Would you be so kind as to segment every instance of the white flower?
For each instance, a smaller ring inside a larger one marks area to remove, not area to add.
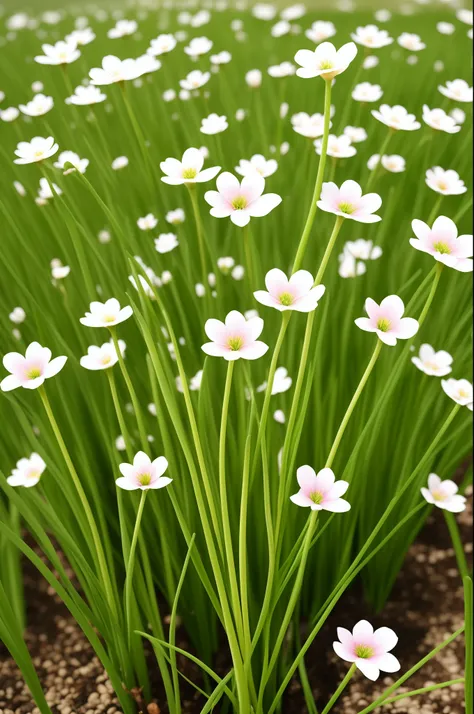
[[[180,80],[179,85],[184,89],[191,91],[202,87],[209,81],[210,77],[210,72],[202,72],[199,70],[192,70],[187,76],[184,80]]]
[[[364,261],[371,260],[375,260],[381,257],[382,253],[382,249],[378,246],[374,246],[373,241],[361,239],[356,239],[358,240],[345,242],[344,252],[349,253],[355,258]]]
[[[112,39],[116,39],[131,35],[135,33],[138,27],[137,21],[123,19],[117,21],[115,27],[111,28],[107,33],[108,38]]]
[[[160,34],[159,36],[151,40],[150,45],[148,52],[149,53],[154,56],[159,56],[163,54],[171,52],[176,46],[177,42],[176,38],[171,34]]]
[[[48,347],[43,347],[37,342],[33,342],[28,347],[24,356],[16,352],[12,352],[5,355],[3,359],[4,368],[11,373],[0,382],[0,389],[5,392],[13,390],[20,387],[27,389],[35,389],[39,387],[44,383],[45,379],[50,378],[58,374],[64,366],[67,360],[67,356],[61,356],[51,359],[52,355],[51,351]]]
[[[280,424],[284,424],[286,420],[285,414],[284,414],[283,410],[279,409],[274,412],[273,417],[276,422]]]
[[[345,44],[337,51],[332,43],[324,42],[317,47],[313,52],[309,50],[299,50],[295,56],[295,60],[301,67],[295,72],[299,77],[310,78],[321,76],[324,80],[330,80],[345,71],[354,59],[357,53],[357,46],[353,42]]]
[[[239,312],[234,310],[227,314],[224,322],[214,319],[208,319],[205,324],[205,330],[207,337],[212,341],[202,345],[202,350],[209,356],[223,357],[226,361],[234,361],[242,358],[246,360],[254,360],[259,358],[267,352],[269,346],[258,340],[265,324],[261,318],[255,317],[248,320]]]
[[[281,37],[288,34],[291,30],[291,26],[289,22],[285,20],[281,20],[271,27],[271,35],[276,38]]]
[[[285,8],[281,11],[280,16],[283,20],[290,21],[294,21],[302,18],[306,13],[306,6],[302,3],[296,3],[296,4],[289,6]]]
[[[59,147],[52,137],[45,138],[41,137],[35,137],[29,142],[19,142],[15,151],[17,157],[14,161],[15,164],[28,164],[42,161],[52,156],[57,152]]]
[[[460,8],[456,10],[456,16],[459,21],[469,25],[473,25],[473,13],[472,9],[468,8]]]
[[[419,352],[418,356],[412,357],[411,361],[416,367],[427,375],[440,377],[445,376],[451,372],[453,359],[449,353],[443,350],[436,352],[432,346],[425,343],[420,346]]]
[[[103,370],[112,367],[117,363],[119,358],[112,339],[110,341],[105,343],[101,347],[93,345],[88,347],[87,354],[80,359],[80,365],[86,369],[93,371]],[[123,357],[126,347],[124,340],[118,340],[119,349]]]
[[[113,160],[111,166],[113,170],[120,170],[128,166],[129,162],[128,158],[125,156],[119,156]]]
[[[168,467],[168,461],[164,456],[160,456],[152,462],[145,452],[139,451],[134,458],[133,464],[123,463],[118,466],[122,475],[116,481],[116,485],[125,490],[138,490],[159,489],[165,487],[171,483],[172,479],[163,476]]]
[[[72,104],[78,106],[86,106],[100,103],[106,100],[106,95],[101,92],[101,90],[93,85],[83,86],[82,85],[75,87],[74,94],[64,100],[68,104]]]
[[[238,281],[242,280],[245,274],[245,270],[243,266],[239,265],[237,265],[232,269],[231,276],[234,280]]]
[[[366,273],[367,268],[364,262],[355,259],[351,254],[344,252],[339,256],[339,265],[338,272],[341,278],[354,278]]]
[[[268,74],[272,77],[276,78],[280,78],[294,75],[296,70],[295,66],[291,63],[286,61],[276,65],[270,66],[268,69]]]
[[[353,157],[357,152],[356,148],[352,146],[350,137],[346,135],[337,136],[330,134],[328,138],[327,155],[334,158],[346,158]],[[320,156],[322,152],[322,139],[317,139],[314,143],[317,152]]]
[[[38,63],[46,65],[60,65],[72,63],[79,58],[81,54],[74,41],[59,41],[55,45],[45,44],[41,46],[44,54],[33,58]]]
[[[167,212],[165,218],[167,222],[173,225],[178,225],[184,222],[185,218],[185,213],[182,208],[178,208]]]
[[[307,270],[300,270],[296,272],[289,278],[279,269],[275,268],[267,272],[265,279],[266,290],[259,290],[254,293],[255,300],[264,305],[275,308],[281,312],[287,311],[310,312],[316,309],[325,291],[325,285],[314,286],[314,278]]]
[[[70,274],[70,266],[65,266],[60,264],[52,266],[52,276],[53,280],[62,280]]]
[[[232,55],[227,51],[221,51],[220,53],[210,56],[210,61],[212,65],[218,66],[229,63],[232,59]]]
[[[333,471],[329,468],[325,468],[316,473],[312,467],[306,465],[297,468],[297,479],[300,490],[289,498],[293,503],[301,507],[309,507],[314,511],[326,510],[332,512],[346,512],[350,510],[351,506],[346,500],[340,497],[345,494],[350,484],[342,480],[336,481]]]
[[[306,37],[312,41],[318,43],[328,39],[336,34],[336,29],[333,23],[328,21],[315,21],[309,29],[305,33]]]
[[[9,315],[9,317],[10,321],[16,324],[20,324],[23,323],[26,318],[26,313],[23,308],[19,307],[15,307]]]
[[[275,173],[278,167],[277,161],[273,159],[266,160],[262,154],[254,154],[250,160],[240,159],[239,166],[235,167],[235,172],[242,176],[245,176],[256,172],[264,178],[268,177]]]
[[[158,223],[158,219],[151,213],[150,213],[145,216],[137,219],[137,225],[141,230],[146,231],[154,229]]]
[[[177,95],[175,90],[174,89],[164,90],[162,97],[165,102],[170,102],[175,100]]]
[[[234,258],[229,256],[227,257],[220,257],[217,261],[217,265],[220,271],[226,276],[234,266],[235,262]]]
[[[155,241],[155,248],[158,253],[163,254],[167,253],[171,251],[178,246],[179,243],[175,234],[171,233],[161,234]]]
[[[361,127],[346,126],[344,130],[343,134],[349,138],[352,143],[358,143],[362,142],[366,140],[368,135],[365,129]]]
[[[220,116],[215,113],[211,113],[208,117],[202,119],[200,131],[205,134],[209,135],[213,135],[225,131],[228,127],[227,117],[224,115]]]
[[[310,115],[305,112],[300,112],[297,114],[292,116],[291,119],[292,126],[295,132],[308,138],[315,139],[322,136],[324,132],[324,115],[317,113]],[[331,121],[329,126],[332,126]]]
[[[466,120],[466,114],[462,109],[455,107],[449,113],[450,116],[455,120],[457,124],[461,124],[462,125]]]
[[[89,75],[91,80],[91,84],[101,86],[135,79],[143,74],[143,66],[138,64],[137,60],[131,59],[121,60],[117,57],[112,55],[108,55],[103,58],[101,68],[94,68],[89,71]],[[149,57],[150,60],[154,58]]]
[[[173,158],[168,158],[159,164],[161,169],[166,175],[160,179],[166,183],[171,185],[190,184],[200,183],[208,181],[214,178],[219,172],[221,168],[220,166],[211,167],[203,170],[204,158],[200,150],[196,148],[188,148],[183,155],[181,161]]]
[[[206,8],[197,12],[196,15],[192,16],[190,20],[190,25],[195,28],[197,28],[209,23],[211,16],[210,12]]]
[[[15,180],[13,183],[13,185],[16,191],[21,197],[25,197],[27,193],[25,188],[24,187],[20,182]]]
[[[15,487],[21,486],[29,488],[35,486],[40,480],[43,473],[46,468],[46,464],[42,458],[35,452],[28,458],[23,458],[18,461],[15,468],[7,479],[7,482],[10,486]]]
[[[418,321],[412,318],[403,317],[405,309],[403,301],[397,295],[392,295],[385,298],[379,305],[371,298],[367,298],[365,305],[365,309],[368,317],[359,318],[355,320],[355,324],[361,329],[365,331],[375,333],[381,341],[390,346],[395,346],[397,343],[397,339],[409,339],[415,335],[419,329],[419,325]]]
[[[453,513],[458,513],[464,511],[466,507],[466,498],[458,493],[458,486],[451,480],[441,480],[435,473],[430,473],[428,479],[428,488],[423,487],[420,489],[423,496],[427,502],[440,508]]]
[[[440,34],[446,35],[450,35],[454,33],[455,31],[455,27],[452,23],[446,22],[438,22],[436,26],[437,29]]]
[[[372,54],[365,57],[362,64],[364,70],[365,69],[372,69],[379,65],[379,59],[376,55]]]
[[[85,317],[80,318],[81,324],[91,327],[112,327],[128,319],[133,313],[132,307],[128,306],[121,308],[118,299],[111,298],[104,303],[94,301],[90,303],[90,312],[86,312]]]
[[[378,49],[392,44],[394,38],[391,38],[386,30],[381,30],[375,25],[368,25],[364,27],[358,27],[354,33],[351,33],[351,38],[357,43],[367,48],[374,49]]]
[[[101,244],[106,244],[110,242],[112,237],[109,231],[104,229],[104,230],[99,231],[98,235],[98,239]]]
[[[253,6],[252,11],[252,15],[258,19],[262,20],[269,21],[273,20],[277,12],[277,8],[272,4],[259,2]]]
[[[461,126],[459,126],[451,116],[447,115],[443,109],[437,108],[431,110],[427,105],[423,105],[423,120],[427,125],[436,130],[452,134],[457,133],[461,130]]]
[[[74,30],[71,34],[66,35],[65,40],[68,42],[74,43],[78,46],[83,46],[89,44],[94,40],[96,36],[93,31],[90,27],[86,27]]]
[[[406,168],[406,161],[401,155],[384,155],[380,158],[380,154],[375,154],[370,157],[367,163],[369,170],[374,170],[378,165],[381,162],[384,169],[392,173],[397,173],[404,172]]]
[[[272,386],[271,395],[274,395],[286,392],[291,388],[292,382],[292,378],[288,376],[288,370],[284,367],[278,367],[275,372]],[[259,392],[265,391],[267,387],[267,381],[258,387],[256,391]]]
[[[0,119],[5,122],[9,123],[17,119],[20,113],[16,107],[10,107],[0,111]]]
[[[412,220],[412,228],[417,238],[410,238],[410,244],[416,249],[429,254],[437,261],[458,271],[466,273],[473,271],[473,235],[458,235],[457,225],[449,218],[445,216],[438,216],[431,227],[422,221],[417,219]]]
[[[256,172],[251,175],[244,176],[241,182],[229,172],[223,172],[217,179],[216,183],[217,191],[207,191],[204,197],[208,204],[212,207],[210,212],[213,217],[220,218],[229,217],[234,224],[240,227],[247,225],[252,217],[261,217],[266,215],[281,203],[281,197],[276,194],[268,194],[262,195],[265,188],[265,179]]]
[[[364,82],[356,85],[352,93],[352,97],[355,101],[366,102],[376,102],[380,100],[383,94],[381,87],[377,84],[372,84],[368,82]]]
[[[19,106],[20,111],[24,114],[31,117],[41,116],[47,113],[52,109],[54,102],[52,97],[41,94],[36,94],[32,100],[25,105],[21,104]]]
[[[468,380],[464,379],[457,380],[452,378],[446,380],[442,380],[441,383],[443,391],[453,400],[458,404],[462,406],[467,406],[472,411],[474,398],[473,393],[473,385]]]
[[[245,80],[248,86],[252,88],[257,88],[261,86],[262,80],[262,73],[259,69],[255,69],[247,72],[245,76]]]
[[[116,438],[115,443],[115,448],[119,451],[125,451],[126,449],[126,445],[124,437],[120,435]]]
[[[77,153],[70,151],[64,151],[59,154],[57,161],[53,164],[56,168],[63,169],[65,174],[69,173],[74,170],[78,170],[82,174],[84,174],[89,164],[89,159],[81,159]],[[67,164],[71,164],[73,168],[71,166],[67,166]]]
[[[192,57],[197,57],[204,54],[208,53],[211,49],[214,43],[209,39],[205,37],[198,37],[192,39],[187,47],[183,48],[185,53]]]
[[[412,131],[418,129],[422,126],[416,119],[415,115],[408,113],[405,107],[398,105],[391,107],[386,104],[382,104],[379,110],[372,110],[372,115],[379,121],[393,129],[398,130]]]
[[[420,51],[426,48],[426,44],[422,42],[419,36],[420,35],[403,32],[397,39],[398,44],[402,47],[412,52]]]
[[[374,14],[375,19],[379,22],[389,22],[392,17],[392,13],[388,10],[383,8],[382,9],[376,10]]]
[[[62,195],[62,190],[54,183],[50,183],[45,177],[41,177],[39,182],[40,186],[38,192],[39,198],[45,201],[54,197],[54,195]]]
[[[473,89],[464,79],[454,79],[456,80],[446,82],[446,86],[438,85],[438,90],[445,96],[455,101],[464,102],[473,102]]]
[[[445,170],[438,166],[426,170],[426,184],[433,190],[443,195],[459,195],[464,193],[468,190],[464,183],[460,178],[458,172],[451,170]]]

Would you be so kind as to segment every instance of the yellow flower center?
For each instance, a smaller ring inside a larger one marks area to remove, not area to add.
[[[104,365],[106,365],[110,363],[111,361],[111,357],[110,355],[106,355],[102,357],[101,363]]]
[[[142,473],[139,477],[138,479],[140,484],[143,486],[149,485],[151,482],[151,474],[147,473]]]
[[[184,169],[183,172],[182,177],[186,179],[193,179],[196,177],[197,173],[196,169],[192,168],[187,168],[189,169]]]
[[[232,202],[232,205],[235,210],[241,210],[246,208],[247,206],[247,200],[246,198],[242,196],[237,196],[239,197],[234,198]]]
[[[294,301],[294,296],[287,292],[283,292],[279,297],[279,302],[284,306],[290,306]]]
[[[227,344],[231,351],[236,351],[240,350],[243,345],[243,339],[240,337],[230,337],[228,340]]]
[[[35,379],[39,378],[41,375],[41,371],[38,367],[34,367],[30,369],[29,369],[27,373],[27,377],[32,380]]]
[[[323,500],[323,495],[321,492],[315,491],[310,494],[310,498],[314,504],[315,503],[317,505],[321,504]]]
[[[39,478],[40,476],[40,472],[35,470],[31,470],[26,474],[26,478],[29,480],[35,480]]]
[[[451,254],[451,249],[448,244],[442,241],[438,241],[438,242],[434,244],[434,247],[435,251],[441,254]]]
[[[391,325],[391,321],[386,318],[380,318],[377,322],[377,329],[381,331],[382,332],[386,332],[390,329]]]
[[[351,204],[347,202],[343,202],[339,204],[339,210],[343,213],[350,215],[356,210],[354,206]]]
[[[325,70],[332,69],[333,67],[333,63],[329,60],[323,60],[320,64],[320,68],[321,70]]]
[[[373,648],[367,645],[366,645],[360,644],[362,645],[357,645],[355,649],[355,654],[360,658],[367,659],[373,657],[374,653],[374,652]]]
[[[448,185],[444,181],[440,180],[438,182],[438,188],[443,191],[445,191],[448,189]]]
[[[103,321],[107,323],[111,323],[115,322],[116,318],[116,316],[114,315],[108,314],[110,315],[106,315],[103,317]]]
[[[448,497],[446,493],[439,489],[432,492],[433,498],[437,501],[443,501],[447,500]]]

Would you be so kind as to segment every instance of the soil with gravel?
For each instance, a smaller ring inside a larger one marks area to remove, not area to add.
[[[407,556],[392,593],[381,614],[374,615],[364,603],[358,586],[346,594],[327,622],[305,660],[309,680],[318,709],[322,708],[347,671],[347,665],[333,655],[332,643],[337,625],[349,627],[364,616],[376,626],[388,625],[400,635],[396,653],[405,671],[462,625],[464,619],[462,586],[442,513],[435,509]],[[53,714],[121,714],[121,710],[104,670],[78,626],[45,582],[38,579],[35,572],[26,567],[25,590],[28,607],[28,626],[25,639]],[[406,698],[384,707],[381,711],[399,714],[462,714],[465,710],[463,685],[456,685],[418,697]],[[0,714],[39,714],[17,667],[0,642]],[[396,694],[463,676],[464,642],[460,637],[411,678]],[[385,676],[375,683],[356,675],[333,710],[334,714],[357,714],[395,680]],[[295,679],[289,686],[283,705],[283,714],[308,714],[299,680]],[[154,702],[146,704],[139,701],[139,708],[148,714],[168,714],[160,682],[154,682]],[[472,559],[472,508],[458,517],[467,556]],[[183,713],[198,714],[203,704],[190,689],[183,691]],[[199,676],[190,661],[180,658],[178,663],[189,678]],[[184,648],[189,646],[182,632],[178,644]],[[150,658],[151,671],[157,670]]]

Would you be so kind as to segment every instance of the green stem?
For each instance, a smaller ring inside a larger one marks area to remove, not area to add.
[[[117,619],[117,611],[116,604],[110,579],[104,551],[102,547],[100,535],[92,511],[76,470],[74,466],[56,420],[50,404],[49,400],[43,385],[38,390],[45,410],[52,429],[65,462],[81,502],[91,533],[97,558],[98,568],[103,581],[107,599],[110,607]]]
[[[200,213],[196,187],[194,184],[189,184],[188,188],[192,204],[193,211],[196,227],[201,268],[201,279],[206,291],[207,296],[209,288],[207,277],[206,256],[203,229]]]
[[[119,361],[120,368],[129,392],[140,436],[141,445],[144,452],[148,453],[149,449],[147,436],[139,402],[124,360],[119,344],[115,327],[108,328],[109,329]]]
[[[445,519],[449,530],[452,543],[455,552],[458,568],[462,579],[470,576],[470,574],[465,555],[463,546],[460,535],[459,530],[454,514],[450,512],[444,511]]]
[[[409,691],[404,693],[388,699],[383,702],[383,706],[402,700],[406,698],[423,694],[458,684],[464,684],[464,678],[459,678],[448,681],[432,685],[418,689]]]
[[[333,249],[341,228],[344,221],[344,218],[340,216],[337,216],[335,224],[324,254],[314,282],[315,287],[316,286],[321,284],[325,271]]]
[[[444,197],[443,195],[439,195],[437,199],[430,214],[427,222],[430,227],[431,227],[434,221],[437,216],[442,202]]]
[[[375,182],[375,180],[382,166],[382,157],[385,153],[387,149],[391,139],[394,133],[394,131],[391,127],[379,151],[379,160],[377,164],[371,173],[366,187],[366,193],[368,193]]]
[[[325,465],[326,469],[331,467],[337,452],[340,443],[348,423],[356,406],[364,388],[376,363],[381,351],[383,344],[381,340],[377,339],[376,345],[369,363],[363,375],[355,392],[343,418],[331,448],[331,450]]]
[[[321,153],[315,185],[312,199],[309,211],[297,251],[292,272],[296,272],[300,267],[303,259],[317,210],[317,204],[319,200],[323,181],[326,161],[330,122],[331,98],[332,82],[328,79],[325,84],[324,117],[324,126]]]
[[[137,513],[126,569],[125,591],[124,598],[125,604],[126,626],[127,638],[129,649],[130,645],[132,631],[131,618],[132,596],[133,572],[134,571],[136,547],[138,542],[139,531],[148,490],[142,490],[141,497]]]
[[[356,665],[352,664],[346,675],[326,706],[321,714],[327,714],[332,708],[346,687],[349,682],[352,678],[356,670]]]
[[[436,270],[434,278],[431,289],[421,314],[418,320],[420,329],[424,322],[435,296],[441,276],[443,269],[443,264],[438,262],[436,266]]]
[[[251,292],[253,295],[253,292],[257,287],[254,262],[250,242],[250,232],[248,226],[244,226],[242,230],[244,249],[246,268],[248,280]]]

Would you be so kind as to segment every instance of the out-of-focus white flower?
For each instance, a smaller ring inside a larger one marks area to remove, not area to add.
[[[139,26],[135,20],[130,20],[122,19],[117,21],[116,25],[107,32],[108,39],[117,39],[134,34]]]
[[[420,370],[426,374],[432,376],[444,377],[452,371],[453,357],[447,352],[443,350],[436,352],[432,346],[425,343],[420,346],[419,353],[418,355],[411,358],[412,363]]]
[[[153,56],[160,56],[167,53],[171,52],[176,46],[177,42],[176,38],[171,34],[160,34],[159,36],[151,40],[149,49],[146,51]]]
[[[19,142],[15,151],[17,157],[14,161],[15,164],[28,164],[42,161],[52,156],[57,152],[59,147],[52,137],[45,138],[41,137],[35,137],[29,142]]]
[[[202,119],[200,131],[207,135],[213,135],[225,131],[228,127],[227,117],[224,115],[220,116],[215,113],[211,113],[208,117]]]
[[[41,46],[44,54],[34,57],[34,60],[38,63],[46,65],[59,65],[70,64],[79,58],[81,54],[78,49],[75,41],[58,41],[55,45],[45,44]]]
[[[369,170],[374,170],[378,165],[381,162],[384,169],[392,173],[400,173],[405,171],[406,167],[406,161],[401,155],[384,155],[380,158],[379,154],[374,154],[369,159],[367,163]]]
[[[213,43],[209,38],[205,37],[196,37],[191,40],[188,46],[183,49],[185,53],[192,57],[197,57],[208,53],[212,49]]]
[[[80,85],[74,89],[74,94],[67,98],[66,97],[65,103],[80,106],[86,106],[100,103],[106,100],[107,96],[97,87],[93,85],[84,86]]]
[[[460,178],[458,172],[451,170],[445,170],[441,167],[437,166],[426,171],[426,184],[433,190],[443,195],[459,195],[464,193],[468,190],[464,183]]]
[[[356,85],[352,93],[352,97],[355,101],[366,102],[375,102],[379,101],[383,94],[381,87],[377,84],[372,84],[368,82],[364,82]]]
[[[319,43],[328,39],[336,34],[336,29],[333,23],[328,21],[315,21],[309,29],[305,33],[306,37],[315,43]]]
[[[354,33],[351,33],[351,38],[357,43],[369,49],[379,49],[393,43],[393,39],[386,30],[381,30],[375,25],[368,25],[364,27],[358,27]]]
[[[178,208],[167,212],[166,217],[165,215],[165,220],[172,225],[178,225],[184,222],[185,218],[185,213],[182,208]]]
[[[119,156],[113,160],[111,166],[113,170],[120,170],[128,166],[129,162],[128,158],[125,156]]]
[[[64,151],[59,154],[57,161],[53,165],[57,168],[62,169],[64,174],[68,174],[72,171],[76,170],[83,174],[84,174],[89,164],[89,159],[81,159],[78,154],[72,151]]]
[[[257,88],[261,86],[262,80],[262,73],[259,69],[255,69],[247,72],[245,76],[245,80],[248,86],[252,88]]]
[[[26,313],[23,308],[19,307],[15,307],[9,315],[9,320],[15,324],[20,324],[24,322],[26,318]]]
[[[179,243],[176,235],[172,233],[168,233],[166,234],[161,234],[155,241],[155,248],[158,253],[163,254],[170,252],[179,245]]]
[[[40,93],[35,95],[33,99],[25,105],[21,104],[19,106],[20,111],[24,114],[31,117],[41,116],[49,112],[53,108],[54,102],[52,97],[44,95]]]

